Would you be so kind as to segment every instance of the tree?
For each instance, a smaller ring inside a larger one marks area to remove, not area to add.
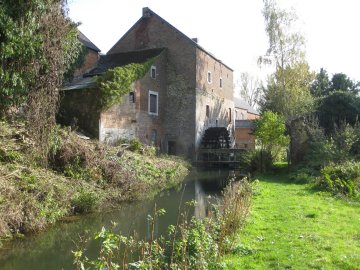
[[[38,151],[37,155],[45,162],[47,155],[49,136],[55,124],[55,116],[57,109],[59,90],[62,84],[63,75],[72,62],[76,59],[81,47],[77,39],[77,33],[76,25],[67,17],[66,0],[32,0],[26,1],[14,0],[12,1],[2,1],[0,5],[0,109],[0,115],[4,115],[9,108],[25,104],[28,129],[35,140]]]
[[[300,62],[287,67],[283,70],[278,68],[276,72],[269,77],[267,86],[264,90],[263,98],[260,102],[260,105],[263,111],[270,110],[284,116],[287,123],[288,124],[295,119],[302,115],[308,114],[314,110],[314,100],[310,92],[310,88],[309,87],[315,75],[309,70],[309,66],[305,62]]]
[[[338,73],[334,74],[331,80],[328,93],[335,91],[339,91],[350,92],[355,94],[359,93],[360,89],[360,83],[352,81],[348,76],[342,73]]]
[[[239,87],[240,92],[240,96],[252,107],[256,107],[258,104],[260,100],[262,94],[262,90],[261,83],[259,79],[252,76],[249,73],[245,72],[240,74],[240,81],[237,83]]]
[[[315,97],[320,97],[328,94],[328,90],[330,86],[330,82],[329,77],[326,70],[322,68],[321,68],[319,73],[316,74],[315,79],[311,85],[311,94]]]
[[[263,14],[265,21],[265,27],[269,42],[269,47],[265,56],[259,57],[259,63],[264,64],[272,63],[275,67],[275,73],[269,77],[267,86],[264,90],[264,97],[261,102],[262,111],[271,110],[284,116],[288,125],[293,120],[313,109],[314,101],[310,93],[310,85],[315,75],[311,72],[305,58],[305,44],[303,35],[296,31],[296,27],[297,17],[295,13],[280,9],[275,0],[264,0],[264,5]]]
[[[360,113],[360,97],[351,92],[339,91],[332,91],[329,95],[322,98],[318,107],[317,112],[319,119],[319,125],[325,129],[326,134],[332,134],[337,128],[346,123],[351,125],[355,125],[358,121]]]
[[[259,119],[255,120],[255,135],[258,142],[259,142],[262,149],[272,152],[274,151],[276,147],[284,147],[288,146],[289,142],[289,137],[285,133],[286,128],[285,125],[285,119],[280,115],[270,111],[265,111]]]

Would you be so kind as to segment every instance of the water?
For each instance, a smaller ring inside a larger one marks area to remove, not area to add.
[[[59,222],[45,231],[35,235],[27,236],[26,239],[12,241],[0,250],[0,270],[27,270],[70,269],[74,269],[72,250],[76,250],[76,243],[79,243],[80,237],[93,236],[95,232],[100,231],[102,227],[108,228],[112,228],[112,222],[118,223],[117,231],[126,235],[135,232],[141,237],[148,235],[149,231],[147,216],[153,214],[155,205],[166,210],[166,214],[160,218],[155,229],[157,235],[166,233],[168,225],[176,223],[180,201],[185,202],[193,200],[197,201],[195,208],[191,210],[192,214],[199,218],[203,218],[206,214],[207,202],[210,197],[213,201],[220,194],[227,181],[233,172],[226,170],[212,170],[202,171],[198,170],[192,172],[187,178],[182,186],[171,190],[166,191],[160,194],[153,200],[136,203],[122,204],[118,209],[107,212],[95,213],[83,216],[75,217]],[[87,254],[90,258],[97,256],[98,248],[96,243],[91,241],[86,244]]]

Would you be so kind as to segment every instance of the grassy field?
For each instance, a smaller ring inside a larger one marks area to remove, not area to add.
[[[248,222],[239,237],[234,253],[225,257],[225,261],[229,269],[360,269],[360,204],[356,202],[348,202],[333,197],[328,194],[312,190],[308,184],[295,184],[290,182],[286,174],[281,174],[274,176],[258,176],[259,181],[255,186],[252,209]]]

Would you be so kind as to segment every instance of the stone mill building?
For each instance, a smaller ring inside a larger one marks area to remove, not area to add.
[[[64,96],[61,106],[60,115],[70,124],[70,118],[75,116],[77,125],[82,129],[97,137],[102,141],[112,143],[121,138],[131,139],[137,137],[144,143],[156,145],[162,152],[191,157],[195,157],[205,130],[210,127],[223,127],[228,130],[232,145],[234,145],[235,121],[233,90],[233,70],[198,44],[197,39],[188,37],[154,12],[148,8],[143,8],[142,16],[106,54],[101,56],[95,67],[80,78],[65,86],[64,91]],[[91,111],[91,103],[94,95],[88,94],[97,92],[94,76],[100,76],[108,69],[133,63],[143,63],[152,58],[156,59],[146,75],[132,84],[132,90],[128,95],[124,96],[122,102],[95,116]]]

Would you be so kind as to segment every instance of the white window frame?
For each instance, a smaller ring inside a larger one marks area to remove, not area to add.
[[[211,71],[208,71],[207,76],[207,81],[210,85],[212,82],[212,75]]]
[[[156,70],[156,66],[151,66],[150,72],[150,76],[152,79],[156,79],[157,75]],[[154,69],[154,71],[155,77],[152,76],[153,72]]]
[[[159,104],[158,92],[153,91],[149,90],[148,97],[148,111],[149,115],[153,115],[157,116],[158,114],[158,102]],[[156,97],[156,113],[150,111],[150,95],[155,95]]]

